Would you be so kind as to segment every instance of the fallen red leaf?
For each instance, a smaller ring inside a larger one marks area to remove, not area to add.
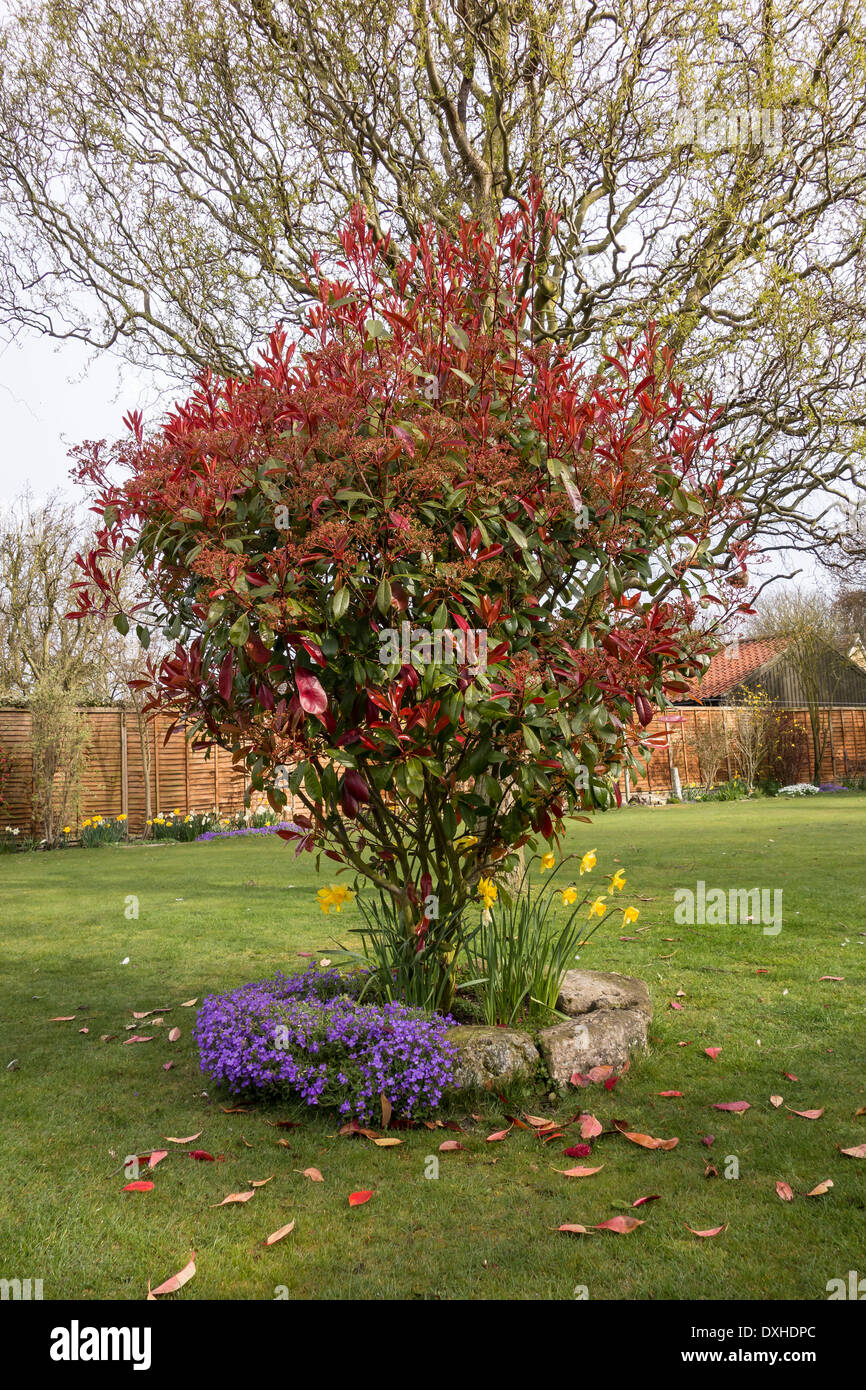
[[[811,1197],[825,1195],[827,1191],[834,1186],[833,1181],[828,1179],[820,1183],[805,1195]]]
[[[266,1239],[263,1243],[266,1246],[270,1246],[276,1243],[291,1233],[295,1225],[295,1220],[293,1220],[270,1235]]]
[[[348,1200],[351,1207],[367,1203],[373,1196],[373,1192],[369,1190],[362,1190],[350,1194]]]
[[[594,1175],[599,1172],[604,1165],[597,1167],[587,1167],[577,1166],[567,1170],[554,1170],[562,1175],[572,1178],[585,1178]]]
[[[603,1127],[601,1123],[594,1115],[587,1113],[582,1113],[580,1117],[580,1132],[581,1136],[585,1141],[596,1137],[603,1132]]]
[[[619,1234],[624,1234],[632,1232],[645,1222],[638,1219],[623,1215],[619,1215],[614,1217],[607,1221],[596,1225],[593,1229],[602,1230],[607,1230]]]
[[[656,1094],[663,1098],[674,1098],[683,1097],[684,1093],[674,1090],[667,1091],[663,1091]]]
[[[176,1292],[196,1274],[194,1250],[187,1265],[180,1271],[153,1290],[148,1287],[148,1300],[160,1295]]]
[[[592,1151],[590,1144],[581,1144],[564,1149],[564,1156],[577,1158],[590,1156]]]
[[[168,1156],[168,1151],[153,1151],[150,1155],[148,1166],[150,1170],[153,1170],[164,1158]]]
[[[774,1108],[778,1108],[782,1105],[783,1101],[783,1097],[778,1095],[771,1095],[769,1099],[771,1104]]]
[[[718,1057],[722,1049],[719,1047],[709,1047],[704,1049],[705,1054],[714,1060]]]
[[[179,1040],[181,1036],[181,1030],[177,1027],[173,1027],[168,1034],[168,1040],[173,1043]]]
[[[804,1118],[811,1120],[816,1120],[822,1117],[825,1108],[800,1111],[795,1110],[791,1107],[785,1107],[792,1113]]]
[[[660,1200],[662,1194],[654,1194],[642,1197],[636,1200],[631,1204],[634,1209],[645,1204],[656,1200]]]
[[[154,1182],[141,1180],[142,1181],[136,1181],[126,1185],[122,1190],[130,1192],[145,1192],[154,1189]]]
[[[487,1136],[486,1143],[503,1141],[507,1136],[509,1132],[509,1128],[504,1130],[494,1132]]]
[[[318,1168],[312,1167],[303,1170],[302,1175],[314,1182],[320,1183],[324,1182],[323,1176]]]
[[[589,1228],[579,1224],[564,1224],[557,1228],[558,1232],[585,1235],[592,1234]]]
[[[439,1147],[439,1152],[451,1152],[463,1150],[464,1146],[457,1141],[453,1140],[445,1140]]]
[[[134,1034],[124,1041],[123,1045],[128,1045],[138,1043],[144,1043],[153,1040],[153,1035],[147,1036]]]
[[[255,1190],[247,1192],[235,1193],[231,1193],[218,1204],[212,1204],[214,1207],[219,1207],[230,1204],[246,1203],[255,1196]]]
[[[196,1160],[212,1162],[215,1161],[214,1157],[206,1151],[202,1150],[192,1150],[188,1152],[190,1157]]]
[[[784,1078],[794,1082],[798,1081],[798,1077],[796,1075],[789,1073],[784,1073]]]
[[[780,1199],[787,1202],[791,1202],[794,1198],[794,1194],[789,1184],[783,1181],[777,1181],[775,1185],[776,1192]]]
[[[697,1236],[703,1238],[710,1238],[716,1236],[724,1231],[727,1227],[727,1223],[715,1228],[701,1230],[697,1230],[688,1226],[684,1223],[686,1229]]]
[[[191,1142],[200,1137],[202,1133],[202,1130],[192,1135],[185,1137],[180,1137],[164,1136],[166,1142],[169,1142],[177,1144],[186,1144]]]
[[[741,1113],[750,1108],[750,1103],[743,1101],[734,1101],[736,1102],[714,1103],[713,1108],[722,1111]]]

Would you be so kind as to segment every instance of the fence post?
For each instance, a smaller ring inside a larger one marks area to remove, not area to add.
[[[121,812],[127,819],[127,831],[128,829],[129,800],[128,771],[128,757],[126,711],[120,711],[121,771]]]
[[[679,800],[682,800],[682,790],[679,770],[676,766],[672,766],[672,788],[674,796]]]

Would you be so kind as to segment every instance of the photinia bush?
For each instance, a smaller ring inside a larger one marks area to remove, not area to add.
[[[394,897],[423,968],[441,971],[446,1002],[463,908],[482,877],[504,877],[521,846],[556,842],[565,817],[618,802],[617,778],[648,752],[647,725],[708,661],[713,639],[694,630],[696,606],[714,603],[720,618],[741,605],[745,549],[736,543],[736,478],[712,431],[718,412],[710,399],[689,399],[655,328],[614,348],[597,371],[533,331],[535,249],[541,217],[537,189],[520,209],[502,220],[492,243],[471,223],[454,239],[426,230],[404,260],[375,240],[359,208],[345,226],[335,279],[316,260],[309,315],[294,343],[280,328],[242,381],[201,374],[190,397],[151,435],[135,413],[124,442],[80,448],[78,476],[96,489],[103,522],[94,552],[81,558],[80,613],[99,605],[124,632],[133,621],[145,646],[155,625],[176,644],[168,658],[150,666],[150,707],[172,711],[190,736],[228,747],[279,812],[291,792],[305,807],[293,834],[299,850],[317,849]],[[138,566],[148,595],[131,613],[119,607],[117,564]]]

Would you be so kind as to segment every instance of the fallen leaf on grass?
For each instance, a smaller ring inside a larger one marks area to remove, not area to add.
[[[289,1120],[283,1120],[274,1122],[267,1120],[264,1122],[271,1127],[284,1128],[288,1128],[292,1129],[301,1127],[300,1122],[297,1122]]]
[[[361,1127],[355,1119],[342,1126],[338,1133],[341,1136],[353,1136],[359,1134],[371,1140],[377,1137],[376,1132],[370,1129]]]
[[[197,997],[183,1002],[179,1007],[192,1007],[196,1005],[197,1001]]]
[[[710,1238],[718,1235],[724,1231],[727,1227],[727,1223],[715,1228],[699,1230],[689,1227],[684,1223],[686,1229],[696,1236],[703,1238]]]
[[[200,1137],[202,1130],[189,1136],[180,1138],[181,1137],[164,1136],[167,1142],[178,1144],[186,1144],[191,1142]]]
[[[833,1181],[829,1179],[821,1182],[806,1194],[808,1197],[812,1197],[824,1195],[830,1189],[834,1186]]]
[[[173,1069],[175,1065],[174,1061],[169,1061],[162,1064],[162,1070],[167,1071]]]
[[[631,1233],[641,1225],[645,1223],[641,1220],[627,1216],[616,1216],[605,1222],[597,1224],[593,1229],[611,1231],[612,1233],[623,1234]]]
[[[192,1150],[188,1152],[190,1157],[196,1160],[212,1162],[216,1161],[212,1155],[206,1151],[202,1150]]]
[[[854,1112],[854,1116],[857,1117],[866,1115],[866,1106],[862,1106]]]
[[[276,1145],[289,1149],[290,1147],[289,1143],[286,1139],[282,1138],[275,1141]]]
[[[226,1107],[220,1106],[220,1109],[227,1114],[245,1114],[249,1112],[247,1107]]]
[[[164,1158],[168,1156],[168,1151],[153,1151],[150,1155],[148,1166],[149,1170],[153,1170]]]
[[[255,1190],[251,1191],[238,1193],[231,1193],[218,1204],[211,1204],[215,1207],[220,1207],[230,1204],[245,1203],[252,1199],[255,1195]]]
[[[784,1078],[794,1082],[798,1082],[798,1078],[796,1075],[789,1073],[783,1073]]]
[[[866,1158],[866,1143],[865,1143],[852,1148],[841,1149],[840,1152],[845,1155],[855,1158]]]
[[[786,1106],[790,1112],[806,1119],[815,1120],[821,1118],[824,1112],[824,1108],[810,1110],[798,1111]]]
[[[682,1004],[675,1000],[670,1000],[668,1006],[672,1009],[680,1012],[683,1008]]]
[[[663,1098],[682,1098],[684,1093],[674,1090],[667,1091],[663,1091],[656,1094]]]
[[[704,1049],[705,1054],[714,1060],[718,1057],[722,1049],[719,1047],[709,1047]]]
[[[587,1113],[582,1113],[580,1117],[580,1131],[581,1137],[585,1140],[595,1138],[603,1132],[603,1127],[601,1123],[594,1115]]]
[[[613,1127],[627,1139],[641,1147],[654,1150],[660,1149],[665,1150],[672,1150],[679,1142],[679,1138],[663,1139],[653,1137],[647,1134],[629,1131],[624,1126],[624,1122],[614,1120]]]
[[[82,1027],[77,1031],[81,1034],[89,1034],[89,1027]]]
[[[153,1036],[145,1036],[134,1034],[132,1036],[124,1041],[123,1045],[128,1045],[138,1043],[144,1043],[153,1040]]]
[[[382,1138],[374,1138],[373,1143],[379,1147],[391,1147],[401,1145],[403,1141],[395,1137],[386,1137]]]
[[[132,1017],[137,1020],[142,1020],[153,1015],[160,1015],[170,1011],[170,1005],[162,1008],[156,1008],[145,1011],[132,1011]]]
[[[711,1147],[715,1141],[715,1136],[711,1134],[702,1137],[701,1142],[705,1147]]]
[[[637,1199],[630,1205],[634,1208],[636,1208],[653,1201],[661,1199],[661,1194],[654,1194],[646,1196]]]
[[[196,1274],[195,1257],[194,1250],[187,1265],[180,1271],[168,1279],[152,1291],[148,1283],[148,1301],[157,1296],[176,1292],[188,1282]]]
[[[494,1132],[487,1136],[486,1141],[487,1143],[494,1142],[498,1142],[504,1140],[507,1136],[509,1132],[509,1128],[504,1130]]]
[[[770,1099],[770,1103],[774,1108],[778,1108],[782,1105],[783,1101],[783,1097],[779,1095],[771,1095],[769,1099]]]
[[[362,1190],[350,1194],[348,1199],[350,1207],[358,1206],[366,1203],[373,1197],[373,1192],[369,1190]]]
[[[777,1181],[775,1185],[776,1192],[780,1199],[787,1202],[793,1201],[794,1195],[792,1188],[785,1182],[781,1181]]]
[[[739,1113],[747,1110],[751,1108],[750,1103],[743,1101],[734,1101],[736,1102],[714,1103],[712,1108],[722,1111]]]
[[[181,1036],[181,1031],[179,1027],[174,1027],[169,1031],[168,1038],[169,1042],[173,1043],[179,1040]]]
[[[592,1150],[590,1143],[584,1143],[578,1145],[572,1146],[563,1150],[564,1156],[576,1158],[582,1158],[591,1156]]]
[[[445,1140],[439,1147],[439,1152],[452,1152],[464,1149],[464,1146],[457,1141],[453,1140]]]
[[[121,1190],[129,1192],[144,1192],[152,1190],[155,1187],[153,1182],[141,1180],[128,1184]]]
[[[557,1228],[558,1232],[582,1235],[591,1235],[592,1231],[588,1228],[579,1224],[564,1224]]]
[[[826,975],[821,977],[820,976],[820,981],[824,981],[843,982],[846,977],[839,977]]]
[[[324,1180],[323,1176],[318,1168],[312,1167],[303,1170],[302,1175],[314,1182],[322,1183]]]
[[[266,1239],[263,1243],[266,1246],[270,1246],[276,1243],[291,1233],[295,1225],[295,1220],[293,1220],[270,1235]]]
[[[586,1167],[578,1166],[565,1170],[553,1170],[567,1177],[580,1178],[585,1178],[593,1175],[599,1172],[604,1165],[597,1167]]]
[[[273,1174],[269,1177],[262,1180],[246,1180],[254,1190],[255,1189],[262,1187],[268,1183],[273,1179]]]
[[[48,1021],[74,1021],[76,1014],[71,1016],[60,1016],[49,1019]]]

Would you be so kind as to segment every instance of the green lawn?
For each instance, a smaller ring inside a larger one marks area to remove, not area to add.
[[[293,1114],[261,1107],[230,1116],[199,1071],[191,1039],[194,1011],[181,1002],[306,962],[296,953],[328,946],[330,932],[357,922],[357,909],[326,920],[315,903],[316,876],[280,841],[267,837],[194,845],[137,846],[0,857],[2,1139],[0,1143],[0,1277],[43,1278],[45,1298],[139,1298],[196,1254],[197,1276],[177,1298],[270,1300],[280,1285],[302,1298],[571,1299],[582,1285],[591,1299],[826,1299],[826,1281],[865,1266],[866,1163],[838,1152],[866,1139],[866,1021],[866,796],[622,810],[575,829],[569,849],[598,848],[596,877],[621,865],[629,878],[624,900],[644,899],[633,942],[609,922],[582,954],[582,965],[643,976],[656,1004],[651,1047],[614,1090],[576,1089],[557,1107],[536,1094],[530,1108],[566,1120],[582,1109],[680,1143],[672,1152],[643,1151],[612,1131],[594,1143],[595,1178],[569,1180],[553,1170],[570,1166],[561,1149],[580,1140],[573,1125],[566,1141],[543,1146],[530,1132],[514,1129],[502,1143],[484,1143],[507,1112],[495,1097],[484,1102],[480,1123],[456,1108],[448,1114],[464,1123],[463,1152],[441,1155],[439,1180],[425,1178],[425,1163],[447,1134],[405,1130],[399,1148],[336,1137],[334,1121],[305,1114],[300,1128],[280,1130],[266,1123]],[[673,926],[673,891],[702,879],[708,886],[783,889],[784,921],[780,934],[767,937],[758,925]],[[225,1161],[195,1163],[176,1150],[156,1169],[149,1194],[125,1194],[119,1167],[127,1154],[164,1147],[163,1138],[200,1132],[199,1145]],[[634,1212],[647,1223],[631,1234],[557,1235],[560,1222],[598,1223],[652,1192],[662,1198]],[[124,1046],[133,1011],[171,1006],[162,1025],[137,1025],[154,1042]],[[216,1210],[222,1196],[273,1175],[250,1202]],[[771,1093],[796,1110],[825,1109],[814,1122],[769,1105]],[[295,1232],[269,1250],[260,1241],[294,1217]],[[749,1100],[744,1114],[719,1113],[712,1102]],[[687,1232],[726,1223],[723,1235],[704,1241]],[[350,1210],[347,1194],[369,1187],[371,1202]],[[828,1177],[835,1186],[823,1197],[800,1196]],[[776,1180],[795,1188],[794,1204],[778,1200]],[[300,1175],[310,1165],[323,1171],[323,1185]],[[131,894],[139,900],[138,920],[124,917]],[[740,1166],[737,1180],[724,1178],[733,1156]],[[681,1012],[668,1007],[682,989]],[[721,1176],[704,1177],[710,1159]],[[722,1047],[714,1062],[702,1050]]]

